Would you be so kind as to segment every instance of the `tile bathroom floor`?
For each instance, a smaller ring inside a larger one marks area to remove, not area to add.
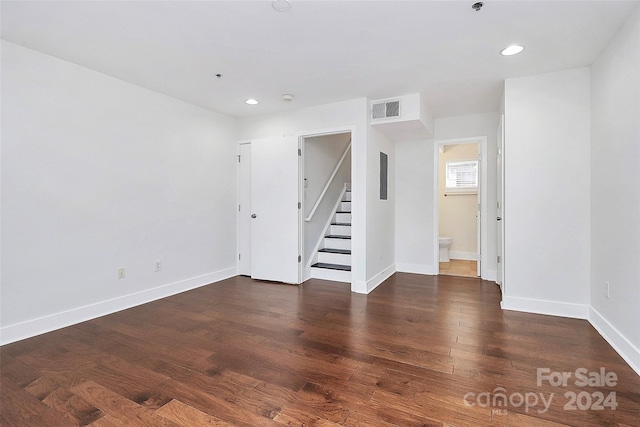
[[[477,277],[477,261],[460,260],[452,259],[451,258],[450,262],[439,262],[439,274],[444,275],[458,276],[471,277]]]

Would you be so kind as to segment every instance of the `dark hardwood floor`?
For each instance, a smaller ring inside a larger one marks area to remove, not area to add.
[[[4,426],[295,426],[640,426],[640,378],[586,321],[502,311],[498,286],[478,279],[448,276],[425,276],[397,273],[368,296],[352,294],[348,285],[312,279],[299,287],[260,282],[238,277],[0,348],[1,374],[0,422]],[[582,368],[588,373],[613,372],[617,377],[615,384],[591,386],[576,386],[576,370]],[[544,378],[538,386],[537,368],[549,368],[548,376],[555,381],[557,372],[571,372],[566,385],[553,386]]]

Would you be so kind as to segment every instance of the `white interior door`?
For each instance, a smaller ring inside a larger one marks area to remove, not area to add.
[[[251,143],[240,144],[239,155],[239,179],[238,224],[238,250],[239,258],[238,263],[240,275],[251,276],[251,177]]]
[[[252,140],[251,147],[251,277],[255,279],[278,281],[288,283],[299,283],[299,218],[301,210],[299,208],[299,171],[298,138],[294,137]]]
[[[500,286],[503,293],[504,293],[504,222],[503,218],[504,194],[504,162],[503,158],[504,146],[504,115],[502,115],[498,130],[497,139],[497,219],[497,277],[496,281]]]

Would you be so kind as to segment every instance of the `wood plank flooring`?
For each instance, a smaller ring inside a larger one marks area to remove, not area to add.
[[[502,311],[498,286],[475,278],[396,274],[367,296],[350,293],[349,285],[312,279],[299,287],[254,281],[238,277],[67,328],[1,347],[0,425],[4,426],[323,426],[640,426],[640,379],[586,321]],[[602,368],[617,375],[616,386],[577,386],[575,371],[580,368],[599,373]],[[548,368],[550,372],[572,372],[567,385],[537,384],[537,368]],[[592,405],[613,391],[617,408],[597,410]],[[575,409],[567,408],[572,393],[576,393]]]
[[[478,278],[477,269],[477,261],[463,260],[452,259],[448,262],[439,262],[439,273],[442,275],[448,275],[470,277]]]

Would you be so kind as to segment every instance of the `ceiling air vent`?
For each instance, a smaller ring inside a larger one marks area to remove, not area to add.
[[[400,100],[395,101],[380,102],[372,104],[372,120],[375,120],[391,118],[400,118]]]

